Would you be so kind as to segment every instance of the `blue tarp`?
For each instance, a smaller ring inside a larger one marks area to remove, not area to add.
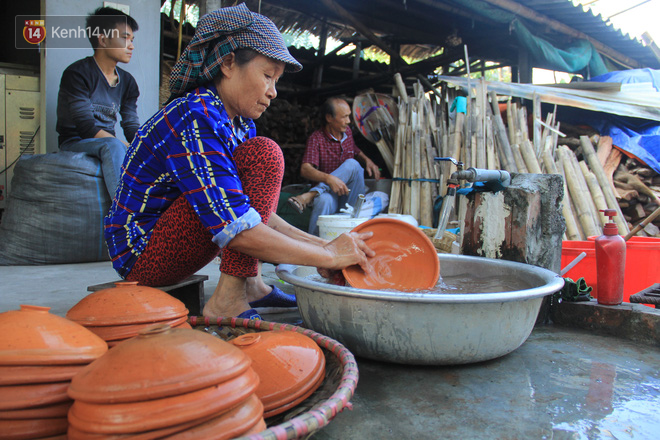
[[[612,137],[614,145],[638,158],[655,171],[660,173],[660,122],[605,114],[598,114],[597,118],[592,116],[588,122],[593,127],[598,130],[600,134]],[[634,83],[647,82],[652,83],[656,90],[660,91],[660,71],[652,69],[636,69],[632,70],[611,72],[592,78],[591,81],[604,82]]]

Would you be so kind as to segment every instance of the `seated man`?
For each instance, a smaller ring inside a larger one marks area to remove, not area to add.
[[[316,235],[320,234],[317,221],[320,215],[334,214],[347,203],[354,207],[359,195],[365,191],[364,170],[357,159],[364,163],[368,175],[376,179],[380,179],[380,170],[355,144],[350,127],[351,109],[347,102],[340,98],[330,98],[322,105],[321,112],[322,128],[314,132],[307,141],[307,148],[302,160],[301,177],[317,183],[310,191],[289,199],[288,203],[301,214],[305,207],[313,203],[308,233]]]
[[[111,198],[114,197],[126,151],[128,144],[115,138],[115,127],[118,112],[121,116],[121,125],[128,143],[132,141],[139,126],[137,111],[138,87],[134,78],[127,72],[117,67],[118,62],[128,63],[132,56],[134,36],[133,32],[138,30],[138,24],[133,18],[116,9],[104,7],[98,9],[87,17],[86,25],[90,42],[94,51],[94,55],[77,61],[67,67],[62,76],[58,97],[56,130],[59,134],[59,148],[63,151],[84,152],[100,160],[105,183]]]

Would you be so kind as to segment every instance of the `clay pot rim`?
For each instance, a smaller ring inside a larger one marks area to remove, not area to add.
[[[59,382],[64,381],[69,381],[86,365],[80,364],[78,365],[31,365],[27,366],[21,365],[14,366],[0,365],[0,386],[9,385],[22,385]]]
[[[321,385],[325,379],[325,370],[324,374],[303,394],[287,403],[275,408],[268,410],[264,409],[264,418],[268,418],[282,413],[298,405],[304,401],[314,393]]]
[[[223,383],[243,374],[250,368],[251,360],[237,348],[227,342],[206,333],[195,330],[183,329],[169,329],[160,333],[159,327],[153,326],[144,331],[156,333],[142,334],[122,342],[110,350],[106,355],[86,367],[72,379],[68,392],[71,398],[91,403],[128,403],[174,396]],[[154,371],[142,367],[141,361],[158,358],[160,363],[168,368],[160,370],[161,377],[154,377]],[[188,352],[197,350],[203,358],[203,362],[191,357]],[[131,374],[120,376],[116,372],[131,370]],[[112,381],[107,381],[108,371],[113,371]],[[170,363],[177,360],[181,362],[177,365]],[[218,363],[223,365],[223,369],[217,368]]]
[[[254,393],[259,381],[259,377],[252,369],[248,369],[245,373],[233,379],[221,384],[174,396],[138,402],[107,404],[92,403],[76,400],[69,413],[69,421],[71,425],[82,431],[104,434],[127,434],[164,428],[192,421],[211,414],[217,414],[231,409]]]
[[[50,307],[21,304],[20,309],[0,313],[0,365],[11,366],[85,364],[97,359],[107,351],[107,344],[100,338],[82,326],[62,317],[49,313]]]
[[[115,287],[103,289],[93,292],[82,299],[67,312],[66,318],[86,327],[149,323],[180,318],[188,315],[189,311],[181,301],[161,290],[153,287],[140,285],[134,281],[121,281],[114,283]],[[103,303],[106,296],[114,304],[124,302],[120,310],[113,309],[105,303],[105,307],[99,307],[99,303]],[[138,289],[124,291],[122,287]],[[137,306],[139,310],[129,310],[132,306]],[[146,298],[137,298],[141,294]],[[152,295],[148,302],[147,295]],[[99,310],[103,311],[99,315]]]
[[[406,222],[400,220],[389,218],[373,218],[355,227],[351,232],[367,232],[372,228],[379,228],[389,226],[392,230],[383,236],[396,237],[400,236],[402,230],[412,234],[416,244],[436,258],[429,258],[425,260],[430,266],[426,276],[421,280],[419,285],[413,286],[403,286],[399,284],[398,286],[373,284],[367,283],[365,273],[359,266],[350,266],[342,270],[344,277],[351,287],[370,290],[395,289],[401,291],[412,291],[430,289],[434,287],[439,279],[440,271],[439,259],[437,257],[437,250],[429,238],[418,228]],[[381,239],[375,234],[365,242],[369,245],[388,241],[385,239]],[[416,268],[415,273],[421,273],[420,268]],[[425,281],[422,285],[421,281]]]

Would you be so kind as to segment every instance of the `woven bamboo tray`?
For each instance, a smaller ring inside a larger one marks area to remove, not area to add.
[[[192,316],[188,321],[193,329],[204,331],[227,341],[246,333],[276,330],[293,331],[306,335],[316,342],[323,352],[326,360],[326,369],[324,381],[318,389],[308,398],[297,406],[283,413],[266,419],[268,429],[248,437],[241,437],[241,440],[281,440],[306,439],[314,432],[325,426],[340,412],[346,408],[351,408],[350,402],[358,382],[358,368],[353,354],[339,342],[311,330],[296,326],[265,321],[234,318],[223,318],[215,320]]]

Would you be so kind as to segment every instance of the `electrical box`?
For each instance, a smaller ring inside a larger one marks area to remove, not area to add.
[[[40,100],[39,81],[38,77],[19,75],[0,74],[0,188],[2,198],[0,202],[0,210],[5,209],[7,198],[11,191],[11,181],[15,164],[22,155],[43,153],[40,149]]]

